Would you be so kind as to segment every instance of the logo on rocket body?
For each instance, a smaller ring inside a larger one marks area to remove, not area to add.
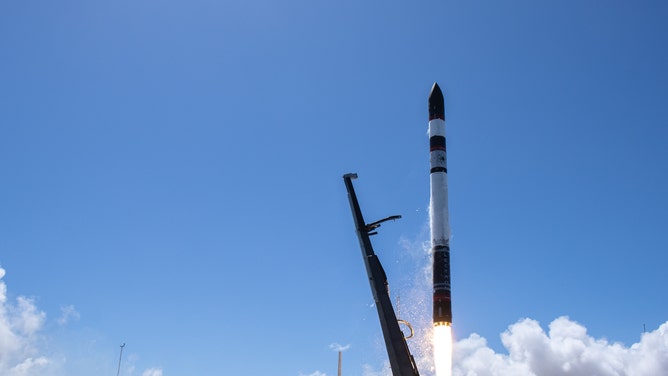
[[[445,111],[443,94],[439,86],[435,82],[429,96],[429,133],[430,155],[430,225],[432,242],[433,264],[433,321],[435,325],[448,325],[452,322],[451,301],[450,263],[450,253],[449,240],[450,234],[448,210],[447,167],[445,128]]]

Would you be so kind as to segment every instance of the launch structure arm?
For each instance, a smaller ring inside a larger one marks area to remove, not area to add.
[[[343,176],[348,195],[362,254],[379,318],[393,376],[419,376],[418,370],[400,327],[390,299],[386,274],[379,260],[372,247],[369,236],[374,234],[373,230],[379,227],[381,222],[400,218],[400,216],[392,216],[377,222],[365,224],[352,182],[352,180],[357,178],[357,174],[351,173]]]
[[[378,233],[372,231],[374,230],[381,226],[382,223],[387,221],[392,220],[400,219],[402,217],[399,215],[394,215],[365,225],[368,235],[375,235]]]

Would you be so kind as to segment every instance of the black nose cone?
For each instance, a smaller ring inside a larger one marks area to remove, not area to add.
[[[436,118],[444,120],[444,99],[443,94],[440,88],[437,83],[434,83],[430,93],[428,102],[429,104],[429,120],[436,119]]]

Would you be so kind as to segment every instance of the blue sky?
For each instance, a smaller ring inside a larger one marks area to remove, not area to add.
[[[360,174],[356,186],[367,221],[401,213],[400,222],[384,224],[374,242],[404,312],[417,324],[428,320],[430,307],[424,302],[428,203],[427,96],[434,80],[444,89],[447,111],[454,324],[457,340],[478,333],[498,354],[508,353],[499,335],[523,317],[538,321],[543,328],[563,315],[582,325],[590,336],[629,346],[668,320],[665,230],[667,226],[668,52],[668,5],[662,2],[515,1],[329,2],[297,1],[9,1],[0,4],[0,266],[5,270],[7,324],[22,344],[19,352],[0,354],[1,368],[41,357],[49,362],[37,373],[58,375],[111,374],[116,371],[119,344],[126,342],[123,375],[308,375],[336,373],[336,356],[329,344],[351,345],[344,355],[344,371],[355,376],[381,370],[385,354],[341,176],[349,171]],[[17,330],[17,312],[31,312],[34,326]]]

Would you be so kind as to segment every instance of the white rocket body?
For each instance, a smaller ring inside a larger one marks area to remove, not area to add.
[[[430,153],[430,170],[440,167],[446,170],[442,172],[440,171],[430,173],[430,226],[432,243],[432,247],[439,246],[449,246],[450,232],[448,209],[448,192],[447,169],[447,159],[445,150],[432,150]],[[445,137],[445,121],[441,119],[434,119],[429,122],[429,137],[438,136]]]

